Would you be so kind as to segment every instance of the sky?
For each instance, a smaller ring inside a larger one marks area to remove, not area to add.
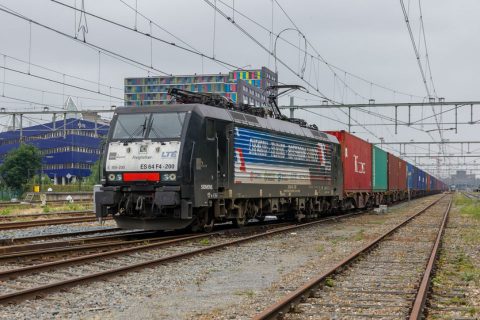
[[[84,15],[59,3],[81,9],[82,0],[0,0],[0,10],[12,11],[21,17],[0,11],[0,106],[10,111],[41,111],[47,104],[51,110],[60,109],[67,96],[72,96],[81,109],[110,109],[111,105],[122,106],[124,78],[168,74],[217,73],[241,67],[254,68],[265,66],[277,71],[281,83],[302,85],[309,91],[292,93],[297,105],[319,105],[326,98],[342,103],[366,103],[370,98],[378,102],[422,102],[427,95],[405,21],[400,1],[372,0],[289,0],[178,0],[174,1],[152,0],[84,0],[85,11],[120,24],[115,25],[88,15]],[[480,43],[477,39],[480,30],[480,2],[471,0],[452,1],[440,0],[420,0],[425,36],[421,30],[419,0],[403,0],[427,79],[430,94],[451,101],[480,101],[477,87],[480,82],[479,62]],[[413,127],[399,126],[396,135],[394,123],[386,119],[395,117],[393,108],[368,108],[363,111],[352,110],[352,132],[371,142],[426,141],[440,141],[439,131],[425,132],[437,128],[433,117]],[[429,153],[428,145],[407,146],[405,157],[434,174],[443,176],[458,168],[476,168],[476,162],[480,157],[480,144],[463,144],[463,150],[473,157],[423,158],[417,155]],[[345,130],[347,121],[346,109],[309,109],[310,111],[297,110],[295,116],[316,124],[322,130]],[[478,125],[458,125],[458,130],[442,130],[442,137],[451,141],[480,141]],[[412,108],[411,122],[433,115],[431,108]],[[470,122],[470,106],[458,108],[458,122]],[[454,123],[455,113],[447,112],[438,117],[439,122]],[[48,117],[25,117],[26,125],[47,121]],[[446,154],[458,155],[461,151],[460,144],[446,148]],[[189,52],[149,37],[145,33],[189,49]],[[398,119],[407,122],[407,108],[399,108]],[[389,151],[398,155],[400,150],[398,145],[382,145]],[[427,46],[433,85],[427,68],[425,42]],[[229,64],[225,65],[191,52],[195,51]],[[474,106],[473,120],[478,121],[480,113]],[[10,118],[0,115],[0,123],[7,124]],[[443,129],[453,129],[453,124],[440,124]],[[290,103],[287,96],[279,100],[282,105]],[[433,144],[429,151],[437,153],[439,149]],[[383,119],[366,112],[382,113]],[[446,111],[447,107],[437,107],[436,112]],[[88,29],[83,43],[83,28]],[[271,56],[274,50],[278,61]],[[433,167],[438,163],[442,164],[441,168]]]

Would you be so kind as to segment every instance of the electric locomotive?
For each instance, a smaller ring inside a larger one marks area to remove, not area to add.
[[[282,219],[295,219],[314,218],[335,209],[341,203],[343,178],[339,144],[335,137],[305,125],[279,119],[258,108],[248,108],[241,112],[221,102],[218,97],[204,95],[202,99],[187,100],[201,103],[177,104],[143,107],[127,107],[117,108],[110,127],[102,162],[103,170],[102,187],[95,194],[96,214],[99,219],[112,215],[120,228],[134,228],[152,230],[169,230],[190,228],[194,230],[208,230],[217,222],[231,221],[239,227],[252,218],[260,220],[272,215]]]

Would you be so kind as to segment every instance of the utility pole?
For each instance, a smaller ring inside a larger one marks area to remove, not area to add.
[[[294,104],[294,98],[292,95],[290,98],[290,104],[291,108],[289,109],[290,111],[290,118],[294,118],[294,111],[295,109],[293,108]]]

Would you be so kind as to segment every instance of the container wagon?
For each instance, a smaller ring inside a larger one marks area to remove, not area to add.
[[[372,146],[372,192],[374,200],[375,205],[378,205],[389,202],[390,194],[388,187],[388,153],[376,146]]]
[[[325,132],[336,137],[341,147],[341,157],[343,168],[343,175],[344,209],[355,208],[363,208],[374,205],[374,197],[372,197],[372,145],[362,139],[342,130],[343,131],[327,131]]]
[[[392,154],[388,153],[388,202],[393,202],[403,200],[407,198],[407,163],[403,160],[399,158]]]

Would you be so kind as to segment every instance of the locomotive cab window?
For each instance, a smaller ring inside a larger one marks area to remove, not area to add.
[[[213,119],[206,119],[206,138],[210,140],[216,139],[215,138],[215,123]]]
[[[150,119],[150,114],[141,114],[123,114],[118,116],[116,122],[113,134],[113,139],[137,139],[144,138],[145,134],[147,130],[148,122],[149,117]]]
[[[176,138],[180,138],[185,118],[185,112],[177,112],[173,113],[157,113],[152,115],[150,131],[148,137],[153,139]]]

